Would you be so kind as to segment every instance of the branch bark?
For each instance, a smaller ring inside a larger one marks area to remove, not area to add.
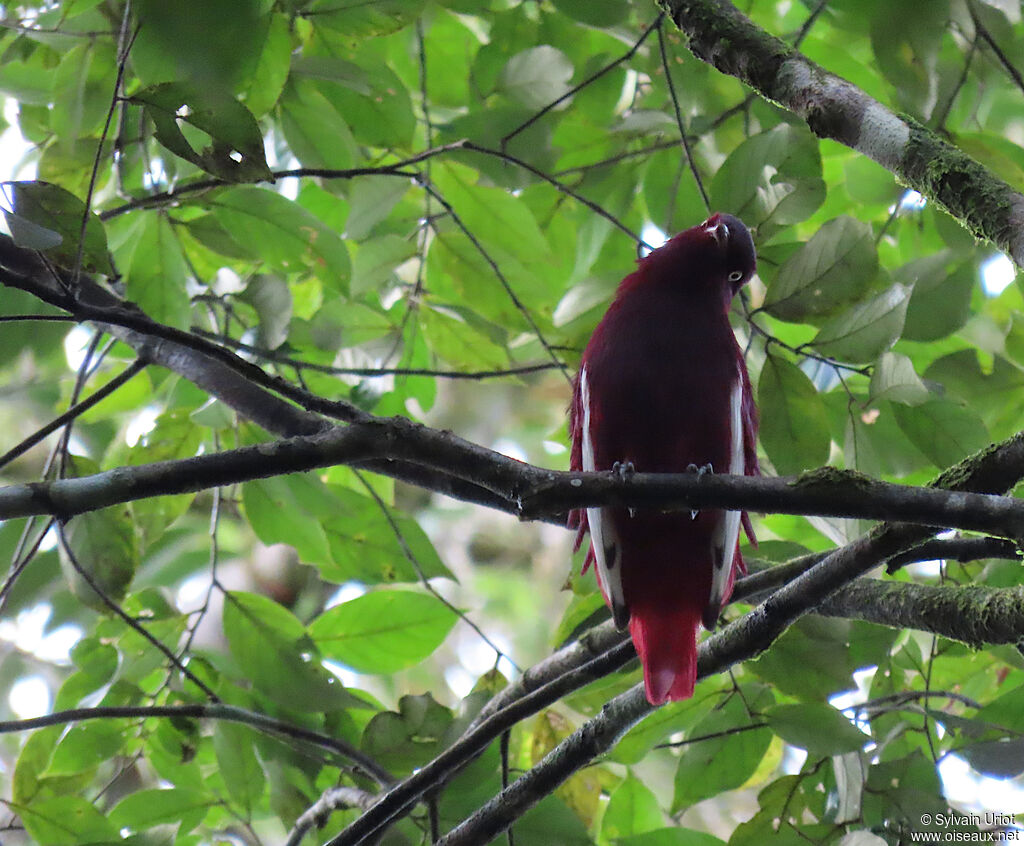
[[[447,433],[398,417],[367,419],[313,435],[290,438],[198,457],[120,468],[84,477],[0,487],[0,519],[45,514],[62,518],[124,502],[162,495],[193,492],[219,486],[341,464],[372,467],[378,472],[402,478],[409,466],[425,471],[422,486],[478,501],[472,491],[480,489],[490,497],[488,504],[529,520],[559,515],[569,508],[599,505],[677,510],[724,508],[762,512],[854,517],[974,530],[1015,539],[1024,537],[1024,501],[959,488],[915,487],[875,481],[861,475],[825,468],[794,479],[716,475],[638,473],[625,479],[614,473],[574,473],[549,470],[521,462]],[[1018,435],[1001,445],[1002,450],[1024,451],[1024,435]],[[468,490],[454,490],[446,481],[453,478],[464,483]],[[967,461],[984,463],[986,451]]]
[[[847,81],[817,65],[782,40],[762,30],[727,0],[661,0],[662,6],[688,38],[690,51],[698,58],[751,86],[756,91],[804,119],[815,136],[835,140],[873,159],[898,177],[900,181],[940,205],[977,237],[991,241],[1010,256],[1018,266],[1024,267],[1024,196],[940,136],[907,116],[900,116]]]

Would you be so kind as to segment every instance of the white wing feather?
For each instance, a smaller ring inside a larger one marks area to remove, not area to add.
[[[629,620],[629,614],[622,589],[621,546],[613,525],[605,509],[598,507],[587,508],[587,515],[597,571],[612,608],[613,616],[618,627],[623,628]],[[582,428],[582,466],[584,471],[596,470],[591,431],[590,395],[586,367],[581,370],[580,383],[583,415]]]
[[[712,553],[713,569],[711,589],[705,623],[710,615],[716,617],[724,599],[732,568],[741,522],[741,511],[725,511],[722,519],[712,537]],[[743,475],[745,468],[742,414],[742,400],[743,384],[742,379],[738,373],[730,398],[730,459],[727,473],[734,475]]]

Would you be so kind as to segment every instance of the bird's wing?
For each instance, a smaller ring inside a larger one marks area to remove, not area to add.
[[[730,591],[733,579],[733,567],[742,517],[742,511],[725,511],[712,537],[712,582],[708,604],[704,614],[704,626],[710,631],[718,617],[722,604]],[[729,412],[729,436],[730,448],[728,474],[743,475],[745,468],[745,447],[743,411],[744,383],[741,374],[737,374],[730,397]]]
[[[611,607],[616,626],[621,629],[629,622],[629,611],[624,598],[622,579],[621,545],[608,509],[593,507],[586,510],[598,580],[607,601]],[[591,407],[587,371],[585,365],[580,372],[580,394],[582,418],[581,435],[581,462],[583,471],[592,471],[596,469],[591,426]]]

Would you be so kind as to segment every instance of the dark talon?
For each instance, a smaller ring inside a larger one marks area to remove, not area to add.
[[[622,481],[626,481],[636,473],[635,467],[632,461],[616,461],[611,468],[612,472],[617,474]],[[630,518],[635,517],[635,508],[629,507],[628,511]]]
[[[689,463],[686,469],[686,472],[691,473],[696,473],[699,478],[707,474],[714,474],[712,463],[707,463],[699,467],[693,463]],[[699,512],[699,510],[691,510],[691,520],[695,520]]]
[[[611,468],[612,472],[617,473],[622,480],[625,481],[636,473],[635,467],[632,461],[616,461]]]

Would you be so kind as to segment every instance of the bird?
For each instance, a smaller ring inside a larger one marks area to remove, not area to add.
[[[714,213],[702,223],[680,233],[637,261],[637,268],[624,278],[585,348],[574,383],[568,423],[572,442],[570,466],[573,471],[616,471],[625,478],[635,472],[760,474],[756,448],[758,415],[745,362],[728,317],[732,299],[757,270],[752,236],[741,220],[730,214]],[[698,626],[713,630],[738,573],[746,572],[738,545],[741,524],[752,544],[757,542],[747,513],[711,509],[666,512],[607,506],[573,510],[568,526],[577,529],[576,550],[589,529],[591,541],[582,572],[594,563],[599,586],[619,630],[628,627],[643,668],[645,695],[652,706],[691,697],[696,683]]]

